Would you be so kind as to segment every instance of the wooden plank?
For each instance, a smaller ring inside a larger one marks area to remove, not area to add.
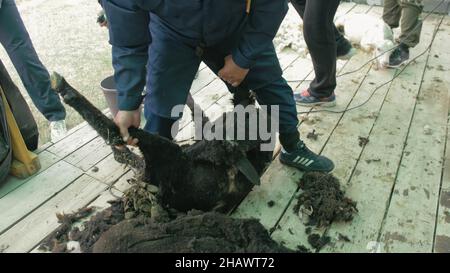
[[[107,208],[110,207],[109,201],[111,201],[115,200],[123,195],[123,193],[113,188],[112,189],[106,190],[101,193],[95,200],[87,205],[87,207],[93,207],[94,209],[94,213],[101,211],[102,211]],[[40,251],[38,246],[36,247],[29,252],[31,253],[48,253],[46,252]],[[86,217],[88,218],[82,219],[81,218],[80,223],[75,224],[78,226],[82,225],[84,222],[89,220],[90,216]]]
[[[92,140],[97,136],[97,132],[88,125],[78,130],[72,134],[66,137],[52,146],[46,150],[50,152],[62,158],[63,158],[75,151],[86,144]]]
[[[314,129],[320,135],[316,141],[305,138],[303,139],[309,148],[317,152],[321,152],[340,120],[343,114],[332,114],[321,112],[308,115],[308,121],[303,122],[300,128],[301,135],[305,136]],[[286,242],[286,246],[294,248],[299,245],[306,245],[307,241],[307,237],[304,224],[300,221],[299,216],[294,213],[293,208],[296,202],[284,202],[289,206],[273,234],[275,240]],[[369,67],[367,67],[357,73],[339,78],[336,93],[341,94],[338,98],[336,110],[348,108],[354,95],[358,90],[360,85],[364,80]],[[345,67],[343,71],[351,71],[360,66],[371,57],[364,54],[359,54],[351,59]],[[293,182],[298,182],[302,176],[302,172],[296,172],[299,174]],[[334,161],[338,164],[342,161],[341,157]],[[295,185],[294,192],[298,189],[297,183],[290,183]],[[323,230],[318,230],[315,232],[323,232]],[[325,152],[324,154],[328,156]]]
[[[447,141],[445,158],[445,162],[443,167],[441,187],[438,206],[438,213],[435,236],[434,246],[433,251],[439,253],[450,253],[450,132],[449,128],[450,122],[447,125]],[[450,69],[450,54],[444,45],[444,41],[448,41],[450,38],[450,17],[445,17],[435,42],[434,47],[437,50],[440,45],[441,49],[438,53],[440,63],[429,69],[434,69],[433,72],[442,80],[444,85],[446,85],[439,87],[448,90],[448,95],[449,107],[450,105],[450,80],[447,76]],[[432,53],[430,56],[436,57]],[[450,117],[450,107],[448,111]]]
[[[41,241],[60,225],[55,215],[57,213],[72,213],[85,206],[97,198],[108,186],[97,181],[93,178],[87,175],[83,175],[66,188],[40,207],[0,236],[0,245],[8,246],[3,252],[27,252],[38,245]]]
[[[253,190],[233,214],[234,217],[243,218],[253,217],[259,219],[261,223],[269,229],[273,228],[285,211],[298,187],[297,184],[303,173],[293,168],[284,166],[276,159],[270,166],[262,178],[261,186],[253,188]],[[363,62],[367,61],[366,55],[357,55],[349,61],[349,63],[344,67],[344,71],[354,69],[360,66]],[[349,104],[351,99],[357,88],[352,91],[345,90],[339,98],[338,107],[341,108]],[[330,119],[328,123],[323,123],[324,127],[330,130],[335,127],[339,119],[337,116],[327,116],[327,119]],[[270,201],[275,201],[274,205],[270,207],[266,203]],[[365,72],[359,75],[360,82],[364,78]],[[316,144],[315,148],[319,151],[321,150],[320,144]],[[346,79],[342,78],[341,81],[346,80],[350,82],[350,76]],[[300,131],[310,129],[303,129],[304,124],[303,122]],[[325,144],[325,141],[319,141],[317,143]],[[358,78],[354,74],[351,79]],[[337,86],[344,86],[342,82]],[[316,115],[324,115],[322,112]],[[328,138],[321,138],[324,140]]]
[[[29,181],[39,174],[43,172],[60,160],[59,157],[51,153],[44,151],[39,154],[39,158],[41,165],[41,169],[33,176],[25,179],[21,179],[11,176],[8,177],[6,182],[1,185],[0,188],[0,199],[4,197],[6,195]]]
[[[376,116],[372,114],[372,110],[380,108],[388,88],[383,89],[365,106],[356,112],[347,112],[334,130],[324,149],[323,153],[337,163],[336,168],[333,173],[343,184],[347,183],[352,173],[353,168],[363,148],[357,144],[359,135],[367,135],[372,127]],[[273,237],[280,241],[283,241],[292,248],[298,245],[306,245],[307,241],[307,236],[304,225],[292,210],[296,203],[292,202],[287,210],[285,215],[278,225],[278,229],[274,232]],[[377,74],[373,74],[365,79],[351,103],[350,107],[357,105],[367,98],[367,93],[360,90],[371,90],[369,82],[376,78],[381,79],[382,81],[386,79],[386,71]],[[326,138],[330,130],[321,126],[314,130],[319,134],[319,138]],[[324,233],[325,229],[314,229],[314,233]],[[314,140],[306,140],[309,146],[316,146],[309,143]],[[346,83],[351,86],[353,83]],[[305,127],[309,126],[306,122]],[[338,83],[344,87],[345,85]]]
[[[96,138],[63,159],[69,163],[83,170],[83,171],[87,171],[100,161],[112,153],[111,147],[106,144],[105,140],[100,137],[96,137]]]
[[[213,103],[204,113],[209,119],[210,121],[214,121],[221,115],[225,112],[228,111],[234,107],[230,104],[228,105],[224,105],[219,103]],[[175,138],[177,142],[182,142],[194,139],[195,135],[195,130],[194,123],[189,123],[188,126],[187,126],[180,131],[179,132]],[[228,95],[226,95],[221,99],[218,101],[222,103],[224,98],[229,99]]]
[[[50,142],[47,143],[38,148],[37,154],[38,153],[43,150],[47,150],[50,147],[62,141],[64,141],[65,138],[67,138],[73,134],[86,127],[89,126],[87,122],[85,121],[84,121],[70,129],[68,131],[65,137],[61,139],[54,143]],[[111,118],[110,108],[107,108],[102,111],[107,117]]]
[[[87,174],[95,178],[99,181],[106,184],[111,185],[116,182],[119,178],[130,169],[124,165],[119,163],[114,159],[114,155],[111,154],[104,159],[88,170]]]
[[[304,58],[299,58],[293,63],[284,71],[283,76],[287,81],[291,88],[296,92],[298,86],[312,73],[313,69],[312,61],[310,59]]]
[[[447,134],[446,153],[444,161],[443,172],[442,176],[441,189],[439,197],[438,209],[438,213],[436,221],[436,227],[435,238],[434,242],[433,251],[437,253],[450,253],[450,132],[447,126]],[[450,89],[450,84],[448,80],[449,79],[445,79],[447,91]],[[449,58],[450,56],[446,56],[443,58]],[[450,110],[449,113],[450,116]]]
[[[179,131],[183,129],[185,127],[191,122],[192,122],[192,117],[191,113],[192,113],[187,105],[186,105],[183,110],[183,114],[181,120],[179,122]]]
[[[214,121],[224,113],[233,109],[232,101],[231,103],[232,96],[229,92],[225,95],[215,103],[208,107],[204,114],[210,121]],[[190,122],[186,127],[179,131],[176,137],[176,141],[181,142],[188,140],[193,139],[195,135],[195,131],[194,122]]]
[[[71,183],[77,178],[82,175],[82,171],[63,161],[61,161],[34,177],[28,182],[16,190],[0,199],[0,234],[21,219],[40,206]]]
[[[447,125],[447,142],[445,150],[445,156],[442,174],[441,191],[440,191],[438,207],[438,213],[436,221],[436,228],[433,251],[437,253],[450,253],[450,129],[450,119]],[[450,70],[448,61],[450,60],[449,54],[447,50],[442,50],[439,52],[440,60],[443,60],[443,64],[439,64],[435,69],[437,68],[442,79],[448,92],[448,103],[450,107],[450,82],[448,77],[442,77],[442,70],[446,71]],[[447,42],[448,40],[450,21],[449,17],[446,17],[442,26],[442,30],[446,32],[439,35],[443,35],[447,34]],[[449,106],[448,113],[450,117],[450,108]]]
[[[130,170],[117,180],[117,182],[113,184],[114,189],[115,189],[123,193],[131,187],[131,185],[132,184],[128,183],[128,180],[133,178],[135,177],[135,173],[131,170]]]
[[[323,153],[335,161],[339,163],[337,167],[333,173],[341,182],[345,186],[350,178],[356,164],[361,154],[363,147],[359,145],[359,137],[368,137],[374,125],[374,123],[380,111],[386,95],[389,89],[390,83],[380,89],[378,89],[371,99],[364,105],[350,112],[346,112],[336,128],[324,149]],[[360,87],[357,93],[350,104],[350,108],[359,106],[365,102],[379,84],[384,82],[393,76],[394,70],[380,70],[376,71],[371,69],[368,75]]]
[[[326,117],[332,114],[316,115],[310,115],[308,120],[302,125],[305,133],[315,130],[319,137],[319,142],[314,140],[306,139],[305,141],[309,147],[314,147],[318,150],[324,145],[324,141],[329,137],[322,152],[337,163],[336,168],[333,173],[341,182],[344,185],[348,182],[362,149],[358,144],[358,136],[364,136],[368,135],[374,123],[376,117],[376,113],[380,108],[388,89],[388,85],[377,92],[367,104],[360,108],[344,114],[333,131],[334,124],[333,117]],[[358,72],[358,76],[354,79],[356,73],[338,78],[338,85],[337,92],[354,89],[356,87],[358,92],[351,100],[349,108],[357,106],[364,102],[373,91],[375,87],[374,83],[383,83],[393,75],[393,70],[388,70],[368,71],[370,65]],[[296,202],[292,202],[285,215],[272,236],[278,240],[284,242],[291,247],[295,247],[298,245],[307,245],[307,236],[304,225],[293,211]],[[379,9],[371,9],[368,14],[376,15]],[[325,229],[315,229],[314,232],[321,234],[325,232]],[[365,59],[368,60],[373,56],[360,52],[359,54],[365,55]],[[370,73],[365,78],[366,72]],[[364,78],[361,83],[361,77]],[[355,70],[350,68],[349,71]]]
[[[370,133],[389,89],[390,83],[380,88],[377,88],[394,76],[394,70],[377,70],[371,67],[366,77],[359,88],[357,93],[353,98],[349,108],[360,107],[354,110],[345,113],[337,126],[334,130],[323,151],[324,155],[325,154],[335,162],[339,162],[332,174],[340,180],[341,185],[345,187],[349,180],[358,161],[364,147],[358,146],[358,136],[367,137]],[[330,231],[328,232],[336,235],[332,237],[333,243],[325,247],[322,251],[329,252],[334,252],[334,245],[339,243],[339,235],[344,233]],[[382,8],[372,8],[367,14],[378,16],[382,13]],[[314,231],[322,233],[327,231],[323,229]],[[367,99],[374,93],[372,98],[367,102]],[[371,54],[366,59],[372,59]],[[362,52],[359,54],[368,54]],[[296,223],[290,223],[291,226]],[[302,236],[307,236],[303,233]]]
[[[207,85],[193,96],[195,102],[204,112],[219,99],[229,93],[225,85],[219,78],[215,78],[212,82]],[[179,131],[181,131],[187,127],[192,125],[193,121],[192,120],[192,113],[186,105],[183,112],[183,116],[180,122]],[[191,129],[185,129],[189,131]]]
[[[218,100],[229,92],[225,84],[218,78],[205,87],[193,97],[196,103],[204,110],[206,109],[213,104]]]
[[[289,66],[293,64],[296,60],[301,59],[296,51],[293,50],[289,48],[286,48],[277,54],[280,65],[283,71],[285,71]]]
[[[197,78],[193,82],[190,91],[191,95],[194,97],[195,103],[199,98],[197,94],[210,84],[215,80],[219,78],[211,71],[202,61],[202,65]],[[191,113],[190,109],[186,106],[185,106],[182,119],[180,120],[179,125],[179,130],[183,129],[186,126],[192,121]]]
[[[47,142],[49,143],[46,143],[42,145],[39,146],[34,152],[37,154],[39,154],[43,152],[49,147],[54,144],[51,142]]]
[[[212,70],[207,67],[203,68],[205,69],[200,70],[197,79],[194,80],[191,87],[190,91],[192,95],[194,95],[204,88],[206,86],[216,79],[217,77]]]
[[[355,4],[357,3],[351,2],[341,2],[335,15],[335,19],[345,14],[352,12],[352,9],[359,5]]]
[[[325,148],[324,153],[334,160],[339,162],[339,164],[333,173],[340,181],[344,189],[348,186],[349,181],[354,173],[355,168],[364,148],[358,145],[358,139],[360,136],[365,137],[369,136],[372,129],[381,109],[384,100],[390,85],[387,85],[377,91],[373,97],[367,104],[355,111],[347,112],[334,132],[332,137]],[[383,83],[392,76],[393,70],[376,71],[372,70],[360,88],[351,105],[353,107],[362,103],[370,94],[374,89],[373,83]],[[338,240],[340,234],[346,235],[348,231],[345,224],[335,229],[334,224],[328,232],[334,242],[323,249],[324,252],[333,252],[337,251],[346,243]],[[378,158],[367,161],[377,165]],[[338,160],[344,158],[346,160]]]
[[[337,242],[324,251],[341,252],[355,252],[380,251],[380,245],[377,240],[383,219],[394,183],[397,170],[403,150],[403,146],[407,135],[418,92],[420,88],[420,83],[426,63],[426,56],[423,56],[405,70],[392,84],[369,136],[369,142],[364,148],[358,162],[346,187],[346,195],[358,202],[358,208],[359,212],[351,223],[341,224],[334,224],[328,235],[334,239],[338,233],[346,234],[352,243]],[[431,21],[424,21],[422,42],[410,52],[412,58],[425,49],[431,40],[431,33],[435,27],[436,19]]]
[[[53,144],[50,140],[49,142],[44,144],[37,149],[36,152],[37,153],[39,154],[41,151],[46,150],[50,147],[62,141],[66,138],[70,136],[81,129],[87,126],[89,126],[87,122],[84,121],[79,124],[68,130],[66,136],[63,138],[54,143]],[[106,110],[105,108],[102,112],[109,117],[111,117],[110,111],[108,107]]]
[[[394,190],[382,230],[381,239],[385,252],[429,252],[433,251],[434,232],[439,194],[447,129],[448,111],[448,87],[444,81],[449,74],[436,68],[440,65],[446,69],[450,68],[450,59],[441,57],[437,59],[434,55],[446,54],[445,57],[450,57],[446,52],[448,47],[449,29],[445,32],[443,27],[442,31],[438,31],[431,50],[425,72],[420,91],[416,101],[416,105],[396,180]]]
[[[92,207],[96,208],[96,211],[101,211],[109,207],[110,207],[109,201],[117,200],[117,199],[122,197],[123,193],[113,188],[112,189],[102,192],[99,197],[89,204],[88,207]]]

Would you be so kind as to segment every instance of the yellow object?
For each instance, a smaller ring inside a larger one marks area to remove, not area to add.
[[[246,10],[247,14],[249,14],[251,9],[251,4],[252,0],[246,0],[247,2]]]
[[[6,116],[11,138],[13,157],[14,159],[11,165],[10,173],[15,176],[19,178],[26,178],[36,173],[41,167],[39,159],[37,155],[29,151],[22,136],[16,121],[10,108],[6,98],[1,87],[0,86],[0,91],[5,108]]]

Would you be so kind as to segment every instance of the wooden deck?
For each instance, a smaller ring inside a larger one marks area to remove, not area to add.
[[[392,82],[373,93],[375,88],[393,77],[395,70],[376,70],[370,64],[363,66],[372,56],[361,52],[349,61],[338,61],[339,73],[358,71],[338,78],[336,112],[360,105],[373,95],[363,106],[344,113],[313,112],[299,106],[299,115],[303,121],[299,129],[309,147],[332,158],[336,164],[334,175],[339,178],[348,195],[358,202],[359,213],[351,224],[334,224],[329,228],[314,231],[329,236],[333,239],[321,252],[450,252],[450,157],[447,152],[450,144],[448,136],[450,71],[450,54],[447,43],[450,39],[450,16],[432,15],[425,21],[421,43],[411,51],[412,57],[426,51]],[[50,143],[39,150],[42,168],[38,175],[25,180],[10,178],[0,189],[0,252],[32,252],[43,238],[58,226],[55,212],[69,213],[87,205],[103,208],[107,206],[107,201],[119,197],[128,186],[126,181],[134,173],[114,161],[109,148],[87,124],[81,124],[64,139],[56,143]],[[234,213],[234,217],[255,217],[270,231],[273,238],[292,248],[302,245],[308,246],[304,225],[293,211],[294,199],[300,191],[296,184],[303,173],[281,165],[276,158],[262,178],[262,185],[254,189]],[[198,103],[212,119],[231,107],[230,97],[225,86],[204,65],[198,78],[194,83],[191,91]],[[287,80],[302,80],[290,83],[296,91],[305,88],[313,77],[312,62],[287,49],[279,56]],[[380,15],[381,8],[343,2],[338,13],[363,12]],[[192,132],[192,122],[187,118],[181,122],[179,139],[188,138]],[[304,137],[313,130],[320,135],[316,141]],[[364,147],[358,145],[358,137],[368,137],[369,141]],[[347,236],[352,242],[339,241],[339,233]],[[275,201],[274,206],[267,206],[268,201]],[[438,27],[437,35],[433,40],[433,33]]]

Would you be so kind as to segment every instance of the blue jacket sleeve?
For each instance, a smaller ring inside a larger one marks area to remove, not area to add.
[[[142,99],[142,92],[146,83],[146,65],[148,61],[148,48],[151,42],[151,37],[149,31],[149,12],[144,10],[139,6],[141,1],[130,0],[102,0],[101,2],[108,20],[108,24],[110,40],[112,47],[112,53],[114,72],[114,76],[118,93],[118,106],[119,110],[123,110],[130,111],[138,109]],[[148,3],[161,1],[160,0],[154,1],[147,1]]]
[[[146,66],[148,59],[148,45],[141,45],[143,46],[131,47],[127,47],[113,46],[112,51],[113,58],[114,76],[118,93],[118,109],[124,111],[132,111],[138,109],[142,101],[142,95],[146,82]]]
[[[234,62],[242,68],[250,69],[254,64],[259,55],[270,46],[288,10],[288,4],[287,0],[253,0],[246,26],[245,26],[238,46],[233,50],[232,55]]]

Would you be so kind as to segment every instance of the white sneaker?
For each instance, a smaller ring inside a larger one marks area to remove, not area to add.
[[[54,142],[56,142],[60,140],[67,134],[67,130],[65,120],[61,120],[59,121],[54,121],[50,122],[51,137],[51,141]]]

